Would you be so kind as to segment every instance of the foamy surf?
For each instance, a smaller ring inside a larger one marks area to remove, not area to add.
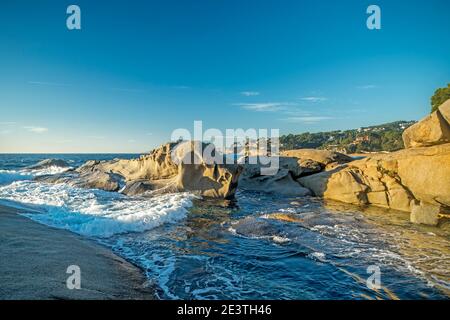
[[[16,181],[10,184],[0,187],[0,198],[12,201],[38,206],[40,214],[33,213],[25,215],[30,218],[41,223],[54,227],[66,229],[86,236],[103,237],[109,237],[116,234],[131,232],[141,232],[155,228],[164,223],[171,223],[179,221],[186,216],[187,210],[192,204],[192,195],[184,193],[162,195],[151,199],[136,197],[128,197],[118,193],[107,192],[100,190],[75,188],[64,184],[45,184],[32,181]]]
[[[30,180],[34,177],[38,176],[56,174],[65,172],[73,168],[71,167],[48,166],[49,167],[38,169],[31,169],[9,170],[0,170],[0,185],[8,184],[9,183],[20,180]]]

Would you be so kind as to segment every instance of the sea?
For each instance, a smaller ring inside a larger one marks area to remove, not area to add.
[[[411,224],[407,213],[372,207],[360,207],[309,197],[285,197],[274,194],[238,191],[234,200],[218,200],[204,199],[189,193],[168,194],[147,198],[93,189],[80,189],[64,184],[50,184],[33,181],[36,176],[63,172],[76,167],[88,160],[110,160],[116,158],[136,158],[137,154],[0,154],[0,204],[27,209],[23,215],[37,222],[53,227],[69,230],[97,242],[140,268],[147,278],[147,285],[155,289],[159,299],[412,299],[450,299],[450,224],[445,222],[437,228]],[[45,159],[63,159],[69,167],[51,167],[35,170],[27,168]]]

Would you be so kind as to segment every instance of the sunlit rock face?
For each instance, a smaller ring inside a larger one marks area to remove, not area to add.
[[[450,117],[450,99],[438,108],[438,110],[415,125],[406,130],[403,136],[407,149],[388,154],[381,154],[375,155],[343,165],[332,170],[300,178],[298,181],[304,186],[310,189],[315,195],[352,204],[365,205],[369,204],[404,211],[411,212],[414,208],[414,213],[410,220],[414,222],[430,224],[437,224],[437,217],[447,214],[450,207],[450,142],[450,125],[448,121]],[[429,213],[433,212],[433,219]]]
[[[417,123],[406,129],[403,134],[403,140],[406,148],[424,147],[446,143],[450,143],[450,100],[448,100],[440,106],[437,110]]]
[[[216,153],[213,146],[192,141],[177,143],[169,143],[156,148],[148,154],[136,159],[127,160],[123,159],[117,159],[109,161],[89,161],[72,172],[63,175],[42,177],[41,180],[54,183],[65,182],[76,186],[101,189],[109,191],[116,191],[120,189],[122,193],[130,195],[150,195],[175,192],[192,192],[202,196],[217,198],[232,198],[236,191],[238,179],[241,169],[240,165],[227,164],[223,161],[215,161],[220,155],[215,158],[205,157],[204,148],[210,148],[207,154]]]
[[[415,199],[436,205],[443,205],[450,206],[450,190],[449,186],[450,176],[450,143],[426,148],[405,149],[391,154],[377,155],[360,160],[354,161],[343,167],[298,179],[301,183],[316,195],[353,204],[371,204],[404,211],[410,211],[410,202]]]
[[[273,175],[264,175],[260,170],[266,166],[259,164],[256,157],[250,157],[245,160],[248,162],[244,164],[244,169],[239,180],[239,189],[246,190],[271,193],[288,196],[306,196],[311,194],[311,191],[300,184],[297,179],[335,167],[353,160],[352,158],[343,154],[333,151],[309,149],[300,149],[296,150],[290,150],[281,152],[278,158],[278,169]]]

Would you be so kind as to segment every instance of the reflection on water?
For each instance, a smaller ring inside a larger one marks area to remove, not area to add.
[[[371,207],[365,208],[311,198],[286,198],[242,191],[235,201],[216,201],[196,200],[186,219],[180,223],[164,225],[144,233],[119,235],[104,241],[108,245],[113,247],[116,252],[134,262],[146,271],[150,280],[159,288],[158,292],[159,298],[212,299],[416,299],[431,298],[446,299],[450,294],[450,253],[449,224],[445,223],[439,228],[413,225],[408,222],[408,214]],[[379,266],[381,271],[381,288],[376,290],[369,289],[366,284],[367,267],[371,265]]]

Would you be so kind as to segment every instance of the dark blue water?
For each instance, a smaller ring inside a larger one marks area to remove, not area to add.
[[[238,192],[235,201],[220,201],[194,199],[185,214],[172,216],[175,211],[165,203],[179,203],[176,197],[150,199],[118,197],[112,194],[98,191],[74,190],[65,186],[44,186],[31,181],[17,181],[0,186],[0,199],[30,203],[42,207],[44,219],[30,215],[35,220],[49,224],[64,227],[70,222],[69,230],[76,230],[112,249],[116,253],[140,267],[148,277],[149,285],[156,286],[158,296],[163,299],[408,299],[447,299],[450,291],[450,227],[447,223],[437,228],[409,224],[408,214],[376,208],[362,208],[334,202],[326,202],[310,197],[290,198],[258,193]],[[72,167],[91,159],[133,158],[137,155],[0,155],[0,170],[20,170],[45,158],[58,158],[68,161]],[[102,221],[96,221],[96,233],[88,233],[83,228],[93,215],[97,216],[107,210],[109,219],[133,218],[132,222],[141,224],[155,218],[162,220],[157,226],[136,232],[123,232],[126,228],[107,236],[101,236]],[[370,289],[367,284],[371,266],[380,269],[380,286]],[[160,211],[169,213],[161,217],[157,215]],[[135,220],[142,215],[146,215],[143,221]],[[70,214],[78,218],[70,220]]]
[[[60,159],[65,161],[71,166],[77,167],[89,160],[111,160],[117,158],[126,159],[130,159],[134,158],[139,157],[139,154],[0,154],[0,169],[9,170],[13,170],[22,169],[35,164],[43,160],[48,159]]]

